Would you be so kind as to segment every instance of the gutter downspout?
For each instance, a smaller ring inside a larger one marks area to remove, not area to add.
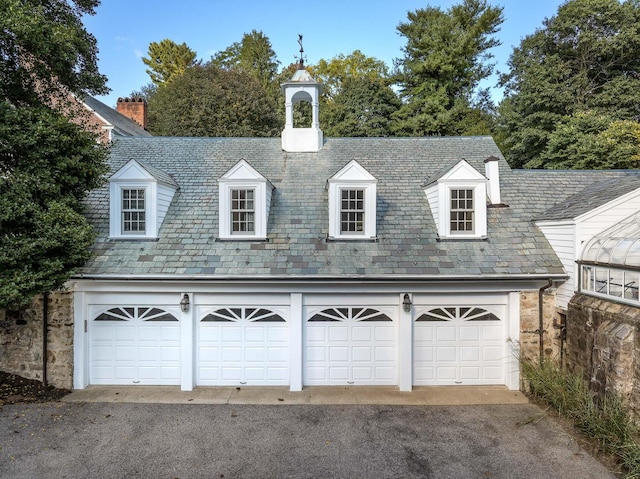
[[[550,278],[547,285],[540,288],[538,295],[538,304],[539,326],[538,330],[539,334],[539,360],[541,366],[543,364],[544,356],[544,334],[543,311],[543,298],[544,292],[551,287],[553,283]]]
[[[47,387],[48,386],[47,375],[47,367],[48,345],[48,300],[49,298],[48,293],[43,293],[43,342],[42,346],[43,362],[43,366],[42,381],[44,386]]]

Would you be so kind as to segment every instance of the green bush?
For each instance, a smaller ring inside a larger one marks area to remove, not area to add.
[[[559,414],[571,420],[578,429],[596,441],[602,451],[617,456],[625,470],[627,478],[640,478],[640,456],[639,427],[629,414],[620,396],[613,393],[607,393],[601,397],[594,396],[590,391],[588,383],[581,376],[567,372],[555,366],[551,361],[537,362],[522,360],[521,365],[523,374],[532,395],[556,409]]]

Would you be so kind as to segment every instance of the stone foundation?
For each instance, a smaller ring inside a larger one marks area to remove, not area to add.
[[[532,290],[520,292],[520,353],[524,359],[538,361],[540,356],[539,309],[539,290]],[[556,318],[556,294],[555,289],[551,288],[543,291],[543,332],[542,336],[543,348],[543,355],[548,358],[555,358],[560,356],[560,340],[561,330],[554,326]]]
[[[42,380],[43,372],[43,296],[35,298],[29,306],[18,311],[0,310],[0,370],[27,378]],[[73,295],[69,292],[52,292],[48,298],[47,383],[58,388],[71,389],[73,378]]]
[[[583,375],[590,383],[590,387],[594,394],[601,397],[606,392],[612,391],[620,395],[628,405],[633,414],[640,418],[640,308],[618,303],[578,293],[570,300],[568,313],[566,352],[566,366],[568,370]]]

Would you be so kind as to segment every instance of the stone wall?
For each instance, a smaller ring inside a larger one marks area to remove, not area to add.
[[[539,290],[532,290],[520,292],[520,353],[523,358],[537,361],[540,356],[539,311]],[[543,353],[545,357],[554,358],[560,356],[560,329],[554,326],[554,321],[556,318],[556,294],[555,289],[549,288],[543,292]]]
[[[39,296],[27,307],[19,311],[0,310],[0,370],[31,379],[43,380],[43,297]],[[73,294],[68,292],[54,292],[49,294],[48,305],[47,383],[58,388],[72,389],[73,375]]]
[[[591,390],[597,395],[601,396],[608,391],[616,392],[625,400],[634,414],[640,418],[640,308],[618,303],[578,293],[570,300],[567,321],[566,366],[570,371],[582,374],[590,383]]]

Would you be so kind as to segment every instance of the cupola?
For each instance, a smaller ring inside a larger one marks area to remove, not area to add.
[[[290,81],[286,82],[281,85],[285,98],[285,108],[286,114],[285,127],[282,133],[282,150],[289,152],[316,152],[320,150],[323,144],[323,133],[319,126],[319,100],[322,87],[320,83],[314,80],[304,66],[302,42],[302,35],[299,35],[300,57],[297,70]],[[312,118],[310,127],[294,127],[293,115],[295,104],[303,101],[310,103],[312,108]]]

